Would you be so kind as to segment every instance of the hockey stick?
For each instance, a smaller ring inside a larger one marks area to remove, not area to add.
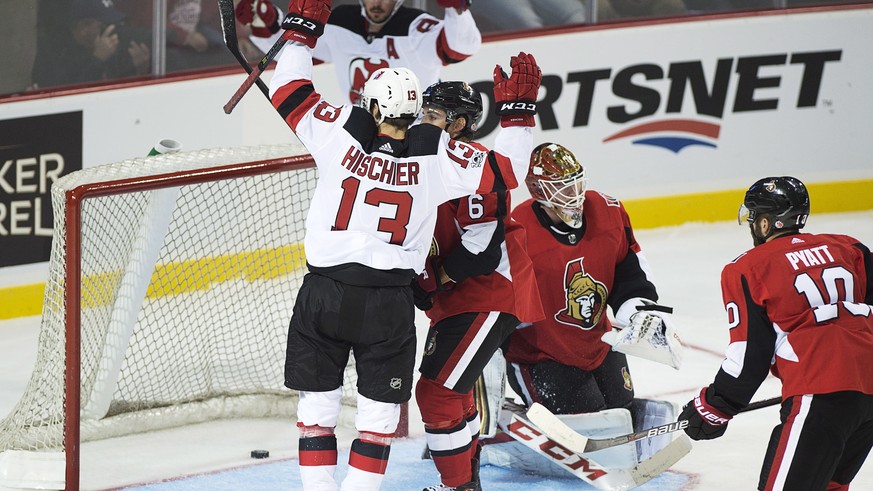
[[[740,413],[755,410],[762,408],[768,407],[779,404],[782,400],[781,396],[771,398],[762,400],[751,403],[744,408],[739,411]]]
[[[253,69],[248,61],[239,49],[236,32],[236,23],[233,0],[218,0],[219,9],[222,23],[222,28],[225,44],[233,56],[249,75],[224,107],[225,114],[230,114],[234,108],[253,85],[257,84],[262,93],[269,98],[269,89],[260,77],[264,70],[272,61],[287,41],[280,37],[258,64]]]
[[[661,474],[691,451],[690,440],[686,435],[676,439],[648,459],[629,469],[606,469],[589,457],[572,452],[556,439],[519,414],[513,414],[505,430],[512,438],[599,490],[606,491],[623,491],[635,488]]]
[[[624,444],[643,439],[662,435],[685,429],[688,425],[688,420],[682,420],[617,437],[602,439],[591,439],[580,434],[568,426],[558,417],[539,403],[534,403],[527,413],[527,417],[556,441],[576,453],[587,453]],[[746,412],[778,404],[781,400],[781,396],[751,403],[739,412]]]
[[[241,86],[237,90],[223,108],[226,114],[230,114],[235,107],[256,81],[260,81],[260,76],[266,67],[271,63],[273,59],[284,46],[286,44],[286,40],[280,37],[251,72]]]

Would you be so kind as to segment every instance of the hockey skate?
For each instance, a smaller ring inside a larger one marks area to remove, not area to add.
[[[481,446],[477,448],[476,457],[471,459],[472,473],[472,479],[468,482],[455,487],[450,487],[440,483],[423,489],[423,491],[482,491],[479,475]]]

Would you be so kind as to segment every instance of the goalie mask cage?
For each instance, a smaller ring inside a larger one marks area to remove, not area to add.
[[[83,169],[60,178],[53,186],[54,234],[34,371],[21,400],[0,424],[0,457],[23,474],[29,457],[37,457],[31,471],[47,468],[53,480],[68,490],[78,490],[80,442],[197,423],[227,417],[294,417],[297,394],[283,387],[285,345],[294,299],[306,270],[303,252],[304,222],[317,176],[313,161],[303,146],[289,144],[165,154]],[[354,406],[356,374],[350,362],[344,381],[344,405]],[[15,473],[3,468],[4,460],[0,459],[0,478]],[[54,451],[54,468],[44,461]],[[342,425],[352,426],[347,410]],[[405,419],[398,428],[398,435],[405,434]]]

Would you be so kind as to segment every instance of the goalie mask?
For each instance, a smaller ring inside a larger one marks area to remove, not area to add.
[[[577,160],[571,151],[561,145],[553,143],[542,143],[532,151],[529,170],[525,181],[532,197],[543,205],[554,210],[562,221],[572,228],[578,228],[582,226],[583,216],[583,204],[588,183],[584,168]]]
[[[479,127],[479,123],[483,114],[483,105],[481,95],[465,82],[451,81],[453,82],[439,82],[428,87],[423,94],[423,104],[441,109],[446,112],[446,123],[450,124],[460,117],[465,117],[466,123],[459,137],[472,138]]]
[[[376,102],[380,111],[380,118],[376,124],[381,124],[385,118],[416,118],[422,106],[420,85],[416,76],[410,69],[402,68],[383,68],[374,72],[364,86],[362,91],[360,105],[369,112],[372,102]]]
[[[759,245],[764,242],[777,231],[788,229],[794,229],[798,230],[804,227],[810,211],[810,201],[806,187],[800,180],[789,176],[767,177],[759,180],[752,185],[745,194],[744,201],[738,212],[738,221],[741,225],[746,223],[750,225],[755,245]],[[766,236],[756,232],[755,222],[761,215],[769,218],[771,227]]]

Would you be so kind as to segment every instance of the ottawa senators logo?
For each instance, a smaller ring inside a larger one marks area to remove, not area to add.
[[[428,256],[439,256],[439,245],[437,242],[435,237],[433,238],[432,239],[431,244],[429,250]]]
[[[583,258],[567,263],[564,278],[566,298],[566,307],[555,315],[555,319],[561,323],[578,327],[588,331],[598,324],[605,310],[607,294],[607,289],[604,284],[598,281],[584,271],[582,264]]]
[[[628,391],[633,391],[633,383],[629,372],[626,366],[621,367],[621,372],[624,382],[624,389]]]
[[[433,354],[436,348],[436,335],[438,334],[434,330],[427,339],[424,351],[424,356],[429,356]]]

